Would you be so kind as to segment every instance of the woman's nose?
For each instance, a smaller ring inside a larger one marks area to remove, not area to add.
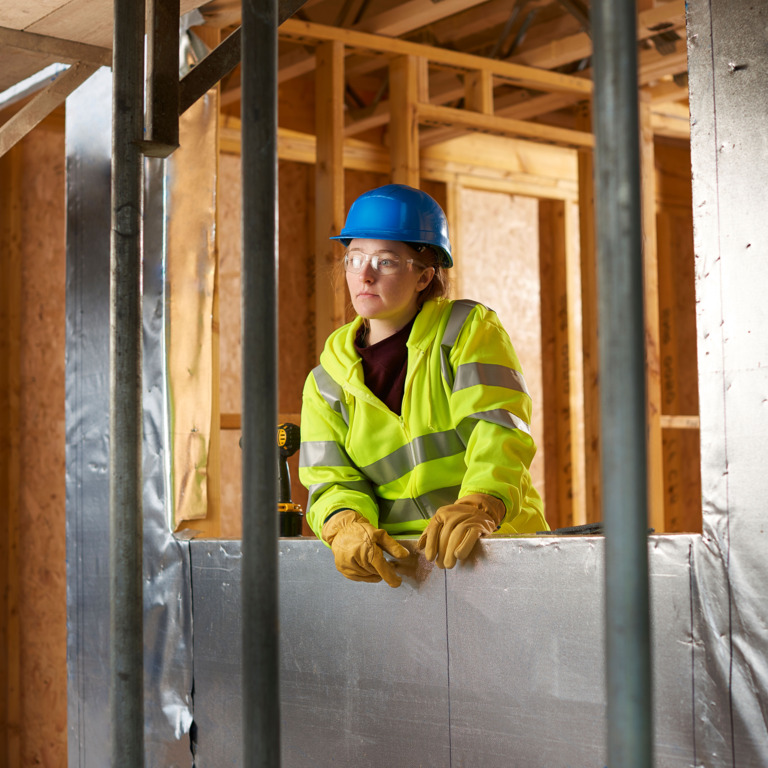
[[[364,263],[359,275],[360,280],[364,282],[369,283],[373,282],[375,278],[375,272],[369,260],[366,260]]]

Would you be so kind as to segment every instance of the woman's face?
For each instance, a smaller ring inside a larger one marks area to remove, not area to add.
[[[394,327],[403,327],[416,314],[419,294],[429,283],[434,273],[434,268],[423,268],[418,261],[418,255],[404,243],[385,240],[355,239],[350,242],[347,251],[348,257],[358,256],[363,263],[360,273],[346,272],[347,283],[354,308],[358,315],[373,321],[383,321]],[[373,269],[372,260],[375,255],[384,269],[393,261],[401,262],[400,271],[395,274],[383,274]],[[413,264],[407,265],[408,259],[413,259]]]

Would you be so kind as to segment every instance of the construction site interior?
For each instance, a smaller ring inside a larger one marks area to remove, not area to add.
[[[496,310],[519,354],[534,404],[533,433],[539,449],[531,471],[552,529],[602,521],[597,291],[594,203],[590,8],[579,0],[282,0],[278,33],[279,421],[300,424],[302,388],[329,332],[353,316],[346,289],[335,268],[343,249],[328,237],[340,230],[351,202],[364,191],[393,181],[417,186],[431,194],[447,213],[456,266],[450,272],[452,298],[472,298]],[[0,494],[0,681],[0,766],[64,766],[75,735],[68,721],[67,506],[69,502],[67,399],[76,383],[67,373],[72,288],[66,263],[74,207],[68,199],[68,125],[76,119],[87,120],[88,100],[74,101],[78,89],[112,65],[112,4],[85,0],[5,0],[0,9]],[[173,412],[169,527],[182,537],[235,540],[241,536],[241,358],[240,319],[241,211],[241,67],[235,64],[217,84],[189,105],[182,86],[178,147],[147,161],[175,169],[174,214],[167,230],[165,350]],[[657,534],[702,534],[701,450],[686,8],[685,0],[636,0],[645,327],[649,527]],[[240,27],[240,0],[181,0],[180,15],[180,75],[186,74]],[[307,507],[296,455],[290,458],[294,501]]]

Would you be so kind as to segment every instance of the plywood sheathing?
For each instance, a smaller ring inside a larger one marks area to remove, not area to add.
[[[313,328],[314,318],[314,261],[312,247],[314,237],[309,214],[314,192],[314,168],[305,164],[280,161],[278,172],[279,196],[278,356],[279,420],[299,421],[303,385],[308,373],[316,363]],[[220,271],[220,339],[221,345],[220,398],[222,414],[239,414],[241,410],[240,274],[241,192],[240,159],[237,155],[223,154],[220,163],[219,235]],[[221,430],[221,536],[240,538],[242,491],[240,440],[240,428]],[[298,481],[298,457],[297,453],[290,461],[293,500],[306,509],[306,491]],[[276,433],[277,424],[264,427]]]
[[[476,300],[494,309],[510,337],[521,364],[533,405],[532,434],[538,447],[544,444],[541,351],[540,296],[538,226],[538,200],[478,190],[463,189],[460,198],[460,225],[462,233],[462,253],[459,297]],[[541,450],[534,459],[531,469],[533,485],[545,496],[544,464],[547,459]]]

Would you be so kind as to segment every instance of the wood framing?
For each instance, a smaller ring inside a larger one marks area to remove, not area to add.
[[[338,254],[330,237],[340,232],[344,222],[344,118],[343,114],[344,96],[344,60],[343,45],[337,41],[326,41],[317,46],[317,71],[315,97],[316,158],[315,169],[315,349],[318,360],[327,336],[344,322],[345,293],[343,285],[338,285],[334,269]]]
[[[660,532],[665,530],[664,504],[663,453],[661,427],[661,379],[659,313],[659,296],[656,219],[656,191],[653,132],[651,122],[650,100],[647,94],[641,93],[639,103],[641,182],[641,214],[643,238],[643,281],[645,340],[646,385],[647,462],[649,526]]]
[[[143,144],[143,153],[150,156],[167,157],[179,144],[179,0],[147,0],[147,50],[146,111],[146,138]]]
[[[0,128],[0,156],[3,155],[61,104],[65,101],[70,94],[95,72],[98,67],[91,64],[77,63],[61,74],[45,89],[34,98],[4,124]]]
[[[423,98],[427,98],[426,94],[419,91],[423,89],[424,78],[420,76],[419,70],[426,66],[425,60],[410,56],[403,56],[392,59],[389,70],[390,106],[391,110],[389,127],[391,178],[393,183],[406,184],[415,187],[420,187],[418,125],[418,103]]]
[[[491,73],[487,71],[467,72],[464,77],[465,93],[465,107],[469,110],[475,111],[491,116],[494,112],[493,77]]]
[[[280,26],[279,33],[281,37],[301,41],[338,40],[350,48],[384,53],[394,56],[412,56],[461,71],[488,71],[500,80],[519,86],[543,91],[572,93],[584,98],[592,94],[592,82],[586,79],[469,54],[388,37],[374,35],[292,19],[288,19]]]
[[[0,27],[0,46],[8,46],[33,52],[52,56],[65,63],[73,63],[81,62],[97,66],[112,66],[112,53],[111,49],[76,42],[4,27]]]
[[[583,483],[584,448],[579,439],[579,423],[583,417],[583,403],[579,397],[581,388],[577,378],[576,360],[579,353],[575,312],[578,260],[570,241],[570,207],[567,202],[555,200],[539,200],[539,255],[541,292],[542,368],[544,419],[545,492],[547,518],[552,528],[584,524],[586,519]]]
[[[21,765],[21,638],[20,615],[21,576],[19,551],[21,486],[20,429],[22,305],[22,237],[21,204],[22,152],[18,145],[0,159],[0,319],[0,601],[0,680],[6,681],[0,699],[0,764],[15,768]]]
[[[419,122],[455,127],[459,126],[471,130],[533,140],[571,148],[590,148],[594,146],[594,137],[591,133],[522,121],[490,114],[484,114],[420,102],[417,107]]]
[[[579,218],[581,276],[584,415],[585,475],[584,491],[588,523],[601,521],[602,516],[601,459],[601,421],[598,328],[598,306],[594,185],[594,161],[592,151],[583,150],[578,152]],[[577,106],[576,123],[581,130],[591,131],[591,116],[590,105],[585,102]]]
[[[580,32],[551,42],[512,57],[511,61],[525,65],[549,69],[590,57],[592,53],[591,37],[585,32]],[[672,28],[685,29],[685,0],[674,0],[638,13],[637,34],[638,40],[647,39],[658,33],[660,25],[664,25],[664,29]]]

